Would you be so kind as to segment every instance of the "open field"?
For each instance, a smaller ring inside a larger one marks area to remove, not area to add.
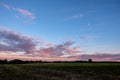
[[[29,64],[0,64],[0,80],[120,80],[120,63],[31,63]]]

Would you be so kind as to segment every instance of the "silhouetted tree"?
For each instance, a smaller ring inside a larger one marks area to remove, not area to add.
[[[90,63],[93,62],[92,59],[88,59],[89,64]]]

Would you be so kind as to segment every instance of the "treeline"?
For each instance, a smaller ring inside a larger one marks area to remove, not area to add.
[[[25,61],[18,59],[10,60],[9,62],[6,58],[5,60],[0,60],[0,64],[20,64],[33,63],[75,63],[79,62],[83,63],[87,62],[91,63],[92,61],[92,59],[88,59],[88,61],[51,61],[53,62],[38,60],[40,61],[31,61],[33,60],[29,61]]]
[[[0,60],[0,64],[20,64],[33,63],[38,63],[43,62],[41,60],[37,61],[25,61],[17,59],[12,60],[8,61],[7,59],[3,60]]]
[[[51,61],[53,62],[38,60],[40,61],[31,61],[33,60],[29,61],[25,61],[18,59],[10,60],[9,62],[6,58],[5,60],[0,60],[0,64],[22,64],[33,63],[117,63],[119,62],[108,61],[104,61],[100,62],[102,61],[97,62],[95,61],[93,62],[92,59],[88,59],[88,61],[80,61],[82,60],[78,61]]]
[[[72,63],[77,62],[75,63],[80,62],[84,62],[82,63],[87,62],[92,62],[92,59],[90,59],[87,61],[51,61],[53,62],[38,60],[40,61],[31,61],[33,60],[29,61],[25,61],[18,59],[10,60],[9,62],[6,58],[5,60],[0,60],[0,64],[20,64],[33,63]]]

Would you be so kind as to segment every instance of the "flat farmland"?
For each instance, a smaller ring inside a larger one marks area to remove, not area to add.
[[[0,64],[0,80],[120,80],[120,63],[30,63],[28,64]]]

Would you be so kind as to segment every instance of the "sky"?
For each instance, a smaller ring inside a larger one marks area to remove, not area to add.
[[[91,58],[96,61],[120,61],[120,7],[120,0],[0,0],[0,59],[6,59],[10,60],[12,59],[33,60],[43,60],[52,61],[57,60],[64,61],[85,60],[89,60],[87,59]]]

